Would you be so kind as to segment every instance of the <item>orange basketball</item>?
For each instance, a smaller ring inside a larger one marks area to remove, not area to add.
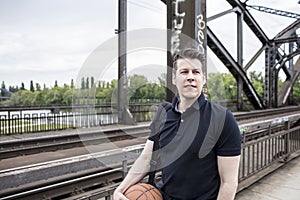
[[[139,183],[130,187],[126,190],[124,194],[128,199],[133,200],[163,200],[163,198],[159,190],[150,184],[143,183]]]

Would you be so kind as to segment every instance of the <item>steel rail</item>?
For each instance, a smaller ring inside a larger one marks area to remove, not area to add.
[[[0,142],[0,159],[3,159],[23,155],[27,155],[58,150],[84,146],[103,143],[107,142],[111,142],[128,139],[147,136],[149,133],[148,125],[142,125],[140,126],[132,127],[128,127],[120,129],[101,130],[76,134],[61,135],[41,137],[32,138]]]
[[[300,111],[300,107],[298,106],[288,106],[290,107],[285,107],[272,109],[260,110],[251,111],[244,113],[237,113],[234,115],[237,121],[248,120],[255,118],[265,117],[272,116],[274,115],[274,119],[276,117],[275,115],[285,114],[295,112]]]
[[[116,171],[121,174],[122,170],[120,169],[121,161],[126,159],[128,165],[129,164],[133,163],[143,149],[144,145],[135,145],[119,149],[108,150],[106,151],[78,156],[46,162],[40,163],[14,168],[3,170],[0,171],[0,199],[9,199],[20,198],[27,195],[32,194],[36,195],[38,192],[39,196],[43,192],[49,193],[49,190],[53,192],[51,188],[56,188],[65,184],[72,184],[77,181],[82,182],[83,179],[88,179],[95,176],[97,177],[102,176],[100,182],[102,184],[115,180],[111,177],[105,177],[104,174],[110,174],[111,170]],[[78,188],[83,188],[88,186],[82,183],[80,187],[76,186]],[[116,179],[122,178],[119,174]],[[63,187],[64,194],[66,191],[65,187]],[[70,191],[74,193],[74,188]],[[96,165],[95,161],[99,161]],[[96,182],[92,182],[94,186]]]
[[[108,184],[108,180],[112,181],[116,181],[116,182],[122,178],[122,167],[111,169],[88,175],[62,180],[59,182],[34,188],[29,189],[19,192],[3,196],[0,196],[2,200],[6,200],[21,199],[25,200],[40,199],[42,198],[47,199],[59,198],[68,194],[75,193],[83,193],[85,189],[89,188],[100,187],[103,185]]]

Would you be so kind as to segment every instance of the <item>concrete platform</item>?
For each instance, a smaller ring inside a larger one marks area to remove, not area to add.
[[[239,192],[236,197],[236,200],[300,200],[300,156],[298,156],[280,168],[276,170],[259,181],[246,189]]]

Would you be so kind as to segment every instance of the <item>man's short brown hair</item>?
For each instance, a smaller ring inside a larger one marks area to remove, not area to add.
[[[173,60],[173,71],[174,73],[177,69],[177,65],[176,64],[178,59],[195,59],[199,60],[202,65],[202,69],[205,65],[205,58],[203,53],[201,53],[195,49],[191,48],[187,48],[179,51],[179,52],[174,55]]]

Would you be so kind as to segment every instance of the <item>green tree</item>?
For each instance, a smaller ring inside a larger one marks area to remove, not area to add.
[[[85,88],[86,84],[85,86],[85,81],[84,77],[82,77],[81,82],[81,89],[85,89]]]
[[[159,101],[159,102],[164,100],[165,98],[165,88],[160,86],[156,83],[148,83],[146,84],[140,88],[141,99],[143,102],[152,101]]]
[[[116,79],[115,79],[110,82],[103,82],[103,86],[106,86],[104,87],[97,88],[96,93],[96,99],[97,99],[101,102],[116,102],[117,92],[117,87],[118,83]]]
[[[33,92],[35,91],[34,84],[33,85],[33,80],[31,80],[30,83],[30,91]]]
[[[86,84],[85,88],[88,89],[90,88],[89,81],[89,77],[87,77],[86,80]]]
[[[144,85],[148,83],[148,81],[146,77],[142,75],[137,75],[135,74],[128,77],[128,96],[132,99],[137,99],[135,100],[142,99],[142,96],[141,89]]]
[[[208,84],[207,82],[208,88],[208,98],[211,100],[217,100],[226,99],[226,92],[224,89],[223,75],[220,73],[211,73],[209,74],[208,75]]]
[[[41,87],[39,83],[36,83],[36,91],[41,91]]]
[[[98,87],[93,87],[93,90],[85,88],[86,89],[76,89],[64,83],[64,87],[59,87],[56,83],[56,87],[50,89],[46,87],[45,83],[43,90],[37,82],[36,87],[34,92],[31,90],[26,91],[24,85],[22,82],[23,90],[18,90],[18,86],[13,94],[10,101],[6,101],[12,106],[21,105],[27,106],[34,105],[55,105],[65,104],[69,105],[73,103],[73,99],[75,103],[93,103],[95,99],[94,98],[95,95],[98,103],[109,102],[116,103],[118,81],[115,79],[109,82],[104,81],[100,81],[97,83]],[[134,75],[129,77],[129,91],[131,91],[131,99],[129,100],[136,101],[141,101],[141,102],[157,100],[158,101],[163,101],[165,98],[165,76],[160,77],[158,83],[148,83],[147,78],[141,75]],[[82,79],[84,84],[87,79]],[[10,90],[13,91],[13,87],[10,87]],[[92,77],[91,78],[91,82],[93,82]],[[71,84],[72,85],[73,80],[72,79]],[[87,86],[85,83],[85,87]]]
[[[32,104],[35,105],[45,105],[44,97],[42,92],[40,91],[36,91],[34,94],[34,96]]]
[[[71,105],[73,102],[73,98],[74,90],[72,89],[68,89],[70,90],[66,90],[63,94],[63,99],[62,104],[69,105]]]
[[[93,88],[95,83],[94,82],[94,77],[92,75],[91,80],[91,88]]]
[[[262,75],[262,72],[250,71],[248,77],[249,75],[249,78],[253,86],[260,97],[263,97],[264,89],[263,91],[264,85],[264,79]]]
[[[20,90],[25,90],[25,86],[23,82],[21,84]]]
[[[63,96],[61,92],[61,90],[58,86],[57,88],[54,88],[48,91],[45,97],[45,101],[46,105],[58,105],[62,104],[63,100]]]
[[[2,81],[1,87],[2,89],[6,89],[6,87],[4,81]]]
[[[72,78],[71,80],[71,86],[70,84],[71,89],[75,88],[74,84],[74,80]]]
[[[26,90],[20,90],[19,92],[13,93],[10,99],[9,104],[11,106],[29,106],[34,105],[33,98],[34,100],[34,92],[33,92]]]
[[[163,74],[158,78],[158,83],[150,83],[145,76],[141,75],[133,75],[129,77],[129,85],[128,89],[129,93],[130,101],[138,102],[159,101],[164,101],[166,94],[165,86],[166,82],[166,76],[167,75]]]
[[[19,90],[18,86],[9,86],[9,91],[13,93],[18,92],[16,91],[20,91]]]

